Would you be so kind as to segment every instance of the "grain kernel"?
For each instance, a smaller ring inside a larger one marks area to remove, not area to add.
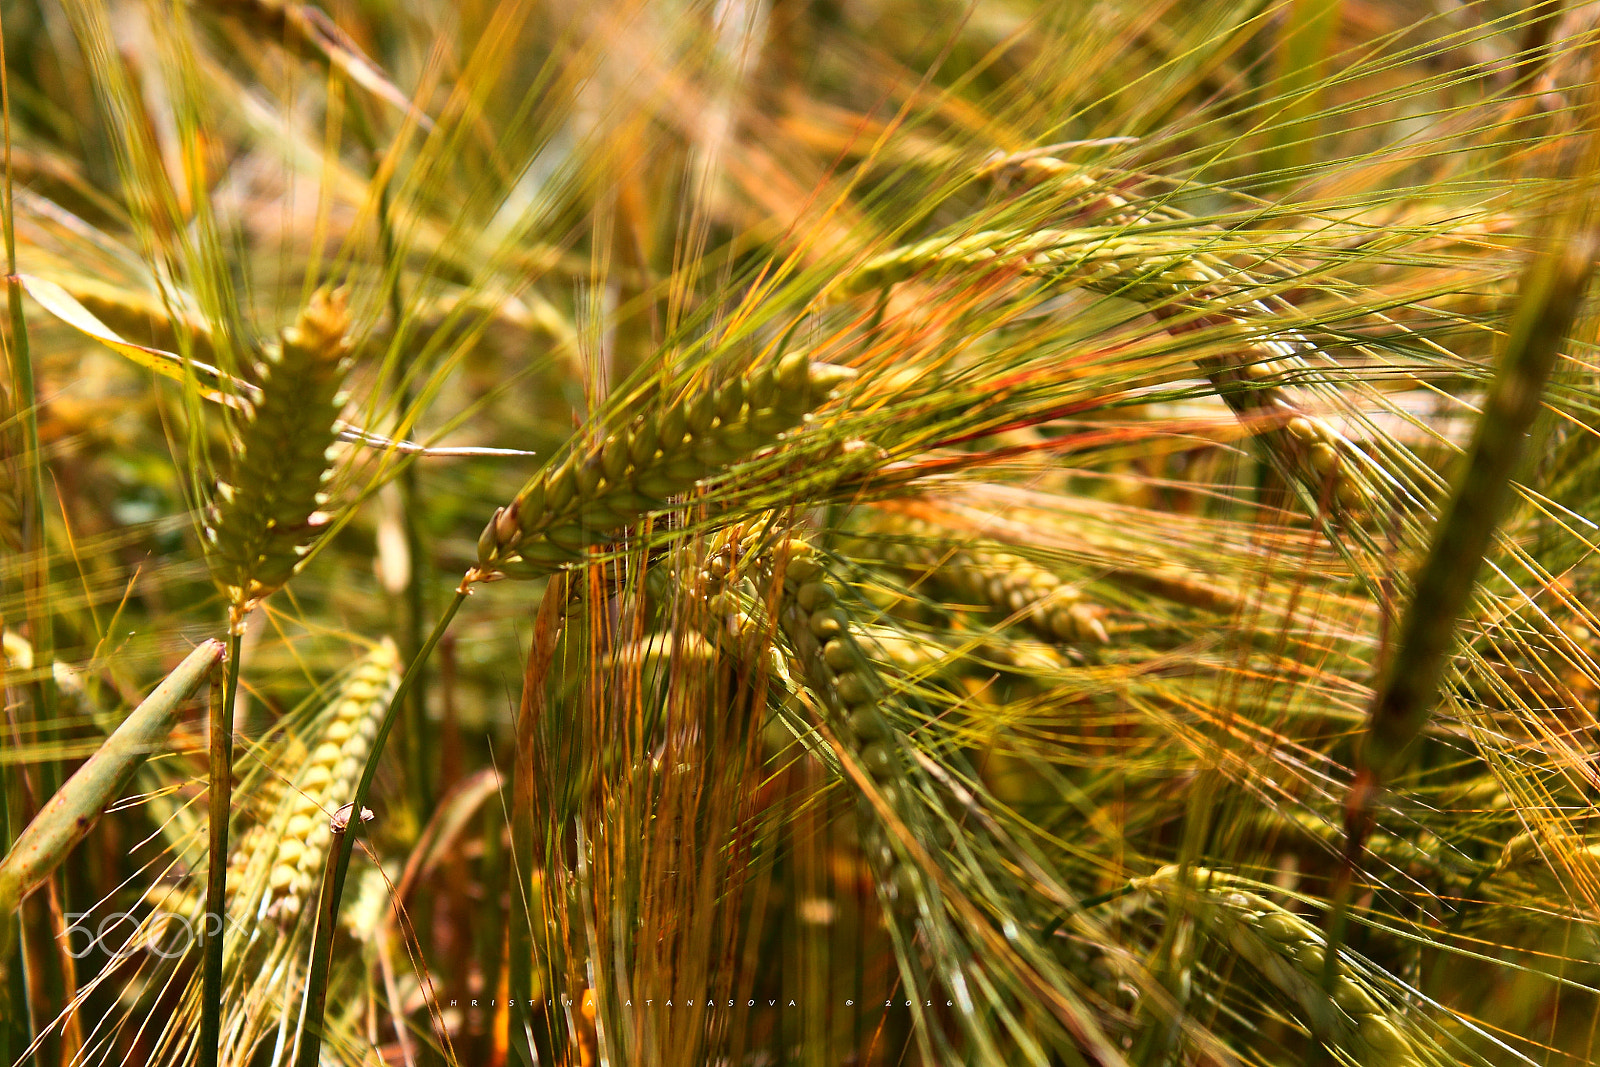
[[[851,671],[839,675],[834,681],[834,689],[842,703],[848,706],[854,706],[868,703],[872,698],[872,688],[860,672]]]
[[[837,596],[830,583],[814,581],[803,585],[796,591],[796,599],[803,609],[809,612],[816,612],[819,608],[835,603]]]

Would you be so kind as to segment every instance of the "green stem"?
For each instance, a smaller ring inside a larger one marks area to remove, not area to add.
[[[219,1056],[226,899],[226,882],[231,794],[231,751],[233,719],[240,668],[241,627],[231,629],[226,664],[226,681],[221,693],[214,688],[209,708],[210,757],[209,762],[209,859],[206,899],[208,911],[201,924],[204,938],[199,1067],[215,1067]]]
[[[349,819],[341,819],[337,813],[331,826],[330,852],[325,866],[315,919],[313,959],[305,993],[301,1054],[297,1063],[314,1067],[319,1061],[321,1029],[325,1011],[328,965],[318,965],[317,951],[330,944],[337,918],[340,872],[337,856],[346,855],[346,842],[354,838],[348,831]],[[359,812],[359,803],[350,812]]]
[[[14,398],[24,429],[23,455],[28,474],[21,504],[21,551],[24,559],[31,561],[26,579],[26,612],[36,661],[48,666],[31,686],[34,722],[41,726],[54,722],[55,684],[48,665],[54,662],[52,622],[46,602],[48,562],[43,535],[44,488],[36,409],[37,401],[29,341],[16,260],[11,114],[8,64],[0,47],[0,123],[3,127],[4,198],[0,206],[0,221],[5,247],[11,345],[8,351]],[[10,1064],[10,1029],[12,1017],[7,990],[0,988],[0,1063]],[[5,910],[5,929],[0,931],[0,987],[8,968],[9,942],[13,913]],[[47,759],[42,766],[40,796],[60,786],[58,763]],[[11,847],[8,805],[0,847]],[[19,909],[14,918],[19,928],[24,919]],[[4,21],[0,20],[0,42],[5,40]],[[37,736],[42,739],[50,735],[42,729]],[[55,933],[47,929],[47,938]]]
[[[1330,991],[1336,978],[1335,961],[1346,927],[1355,878],[1373,822],[1375,801],[1431,718],[1461,618],[1467,608],[1499,521],[1512,495],[1512,480],[1562,345],[1578,316],[1594,266],[1597,242],[1587,196],[1570,211],[1553,252],[1535,257],[1523,274],[1501,364],[1490,387],[1465,464],[1438,526],[1401,622],[1393,653],[1371,703],[1360,769],[1347,796],[1345,852],[1334,880],[1326,923],[1327,951],[1322,984]],[[1591,139],[1584,179],[1592,178],[1600,161],[1600,139]]]
[[[319,1060],[324,1008],[323,1003],[331,960],[331,942],[355,837],[354,833],[336,834],[331,845],[319,909],[307,982],[306,1011],[301,1027],[299,1050],[294,1061],[297,1067],[317,1067]],[[417,682],[423,664],[469,594],[465,588],[459,588],[417,654],[410,662],[378,728],[350,806],[350,821],[358,822],[389,735],[402,708],[404,699]]]
[[[1512,494],[1512,477],[1520,461],[1527,434],[1542,405],[1543,389],[1581,306],[1593,267],[1596,236],[1587,230],[1567,237],[1553,254],[1540,256],[1524,273],[1502,363],[1489,391],[1466,462],[1415,583],[1414,592],[1398,630],[1395,653],[1370,707],[1365,762],[1380,782],[1391,776],[1406,749],[1421,733],[1429,719],[1461,616],[1467,607],[1500,518]]]

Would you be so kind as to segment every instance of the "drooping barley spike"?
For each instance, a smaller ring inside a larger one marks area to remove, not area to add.
[[[1431,833],[1420,833],[1416,842],[1384,831],[1372,831],[1365,841],[1365,851],[1379,862],[1400,868],[1419,867],[1444,875],[1476,873],[1478,868],[1463,857],[1453,856],[1440,840]],[[1317,843],[1332,853],[1342,849],[1344,842],[1342,821],[1312,810],[1265,806],[1251,822],[1261,834],[1282,840],[1299,838]]]
[[[1016,616],[1046,641],[1106,644],[1110,640],[1102,620],[1104,612],[1054,573],[995,545],[977,542],[952,549],[947,533],[922,520],[886,511],[873,519],[870,531],[886,538],[878,547],[889,562],[905,571],[915,581],[929,581],[939,595],[981,605],[1000,614]]]
[[[256,604],[282,586],[298,568],[325,522],[326,485],[332,474],[330,457],[335,441],[335,423],[344,399],[339,390],[351,361],[351,347],[346,335],[349,322],[344,293],[320,291],[267,355],[259,372],[262,393],[242,425],[225,480],[219,483],[206,519],[206,534],[213,575],[227,599],[235,627]]]
[[[1563,829],[1541,827],[1513,836],[1504,846],[1493,871],[1496,877],[1512,876],[1546,889],[1559,887],[1566,895],[1576,891],[1584,896],[1592,894],[1594,886],[1600,885],[1600,842],[1585,839]]]
[[[870,777],[889,810],[910,828],[924,825],[912,801],[913,767],[887,714],[891,689],[839,603],[838,591],[820,562],[806,543],[792,539],[783,546],[784,578],[779,605],[779,623],[800,661],[802,678],[822,707],[837,737]],[[862,830],[863,845],[886,900],[901,908],[912,906],[918,893],[927,891],[926,883],[909,857],[900,857],[878,819],[865,817]]]
[[[363,659],[337,696],[316,744],[292,786],[282,817],[281,834],[270,854],[266,898],[261,905],[266,915],[288,921],[298,914],[317,886],[331,837],[330,820],[349,801],[363,768],[380,721],[400,681],[400,658],[395,644],[387,638]]]
[[[979,826],[958,829],[945,806],[952,800],[972,802],[970,795],[952,797],[953,782],[937,775],[899,728],[908,711],[893,679],[878,667],[868,649],[873,639],[852,621],[823,562],[804,541],[788,539],[773,549],[768,559],[783,578],[777,601],[778,623],[800,668],[796,676],[819,704],[845,759],[856,766],[846,774],[850,781],[870,780],[871,788],[860,788],[858,836],[897,944],[902,979],[910,991],[928,987],[930,980],[913,945],[935,960],[941,983],[961,986],[973,980],[973,969],[981,970],[970,927],[952,920],[953,898],[945,896],[930,851],[953,856],[958,834],[984,834]],[[971,1046],[974,1062],[1000,1062],[990,1024],[964,1012],[958,1019]]]
[[[881,254],[837,280],[827,294],[833,298],[850,297],[925,275],[973,270],[1011,270],[1067,282],[1146,305],[1174,331],[1214,327],[1236,330],[1242,338],[1229,354],[1199,357],[1196,362],[1243,425],[1285,472],[1318,498],[1331,489],[1330,503],[1350,508],[1365,506],[1364,490],[1348,468],[1354,465],[1367,477],[1378,477],[1380,470],[1330,424],[1301,403],[1283,383],[1292,377],[1314,382],[1317,372],[1302,358],[1313,346],[1293,330],[1274,324],[1270,284],[1235,267],[1227,257],[1238,254],[1256,260],[1272,254],[1255,234],[1251,243],[1213,230],[1200,230],[1200,241],[1166,229],[1153,233],[1128,229],[1150,219],[1125,213],[1129,203],[1108,192],[1101,195],[1110,205],[1109,225],[1076,229],[1000,230],[933,238]]]
[[[1362,489],[1342,465],[1365,458],[1330,425],[1303,407],[1281,383],[1291,377],[1315,382],[1316,372],[1302,356],[1314,346],[1293,331],[1247,343],[1237,353],[1205,356],[1198,363],[1218,388],[1220,395],[1252,432],[1291,469],[1307,479],[1314,490],[1330,484],[1336,493],[1333,502],[1351,508],[1364,506]],[[1215,311],[1188,325],[1228,324],[1246,327],[1273,314],[1270,279],[1258,278],[1203,248],[1195,254],[1192,272],[1155,283],[1155,292],[1131,298],[1157,305],[1157,313],[1168,320],[1195,307],[1188,294],[1214,299],[1222,285],[1251,297],[1219,313]],[[1077,197],[1080,217],[1093,215],[1118,228],[1174,222],[1194,225],[1192,217],[1168,207],[1135,204],[1084,169],[1047,157],[1030,160],[1026,181],[1053,181],[1068,197]]]
[[[770,445],[828,397],[832,390],[853,374],[846,369],[810,361],[803,353],[794,353],[726,380],[719,388],[703,387],[635,418],[601,438],[584,440],[532,478],[508,505],[498,509],[478,539],[478,562],[463,584],[505,577],[535,577],[581,558],[585,547],[611,541],[622,529],[737,460]]]
[[[1427,1067],[1437,1062],[1433,1052],[1438,1046],[1419,1030],[1418,1022],[1386,993],[1352,957],[1340,955],[1332,993],[1323,988],[1327,944],[1321,932],[1308,920],[1275,904],[1253,891],[1250,883],[1221,872],[1168,865],[1147,878],[1133,880],[1134,887],[1160,899],[1167,908],[1194,916],[1207,931],[1231,947],[1297,1008],[1306,1024],[1321,1042],[1368,1067]]]

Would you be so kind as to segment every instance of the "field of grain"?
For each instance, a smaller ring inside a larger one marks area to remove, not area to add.
[[[1600,1053],[1600,383],[1591,275],[1600,247],[1600,4],[1351,0],[595,0],[10,0],[0,5],[5,379],[0,395],[0,591],[5,707],[0,740],[0,1067],[666,1066],[1578,1067]]]

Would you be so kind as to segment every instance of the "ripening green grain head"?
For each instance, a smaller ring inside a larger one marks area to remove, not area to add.
[[[321,528],[329,522],[327,485],[332,475],[337,418],[344,401],[340,388],[351,363],[346,298],[342,292],[317,291],[297,321],[263,357],[259,399],[250,404],[206,516],[205,533],[213,574],[228,604],[235,627],[247,612],[289,580],[311,549]]]

